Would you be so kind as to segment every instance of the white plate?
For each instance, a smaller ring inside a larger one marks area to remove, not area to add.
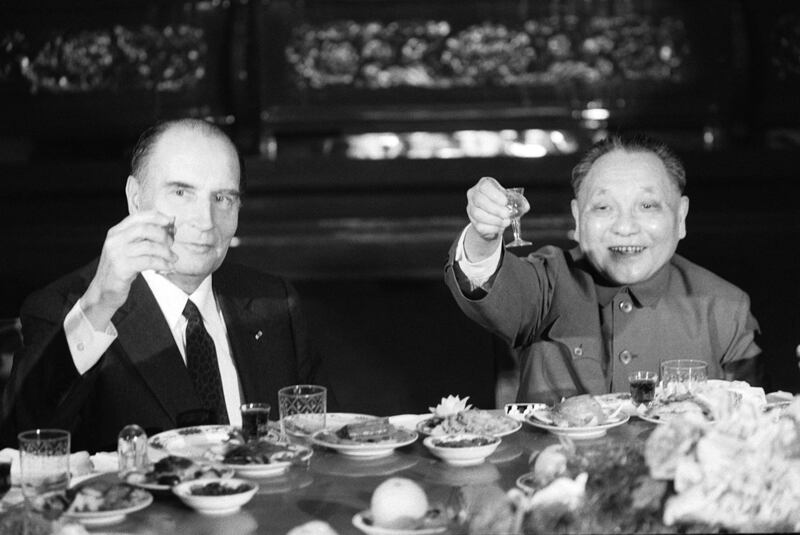
[[[417,425],[422,421],[431,417],[431,413],[426,413],[424,414],[403,414],[391,416],[389,418],[389,423],[396,427],[404,429],[408,431],[417,431]]]
[[[224,466],[229,467],[242,477],[259,478],[269,477],[279,475],[285,473],[294,464],[307,462],[313,454],[311,448],[300,445],[286,445],[287,449],[297,454],[296,460],[282,461],[275,461],[265,464],[234,464],[224,463]]]
[[[460,432],[462,433],[485,434],[490,434],[496,437],[503,437],[511,434],[519,430],[522,426],[522,422],[504,415],[493,415],[494,418],[508,422],[508,427],[506,430],[494,433],[489,433],[481,429],[469,429]],[[431,435],[436,426],[442,422],[437,422],[441,417],[430,416],[417,424],[417,431],[425,435]],[[441,432],[442,436],[448,433]]]
[[[387,528],[376,526],[371,522],[371,514],[369,510],[365,510],[354,515],[352,519],[353,525],[367,535],[432,535],[442,533],[446,531],[447,527],[446,525],[416,529],[403,529]]]
[[[326,413],[325,429],[332,430],[337,430],[345,425],[360,421],[376,418],[376,416],[359,413],[352,413],[332,412],[330,413]],[[287,434],[297,437],[306,438],[313,434],[315,431],[309,433],[294,428],[287,430]]]
[[[238,429],[232,426],[220,425],[205,425],[168,430],[150,437],[148,441],[150,447],[165,454],[186,457],[195,460],[210,461],[210,453],[221,451],[222,447],[239,434]]]
[[[126,515],[143,509],[149,506],[153,501],[153,497],[150,493],[146,493],[146,497],[140,502],[125,508],[104,511],[92,512],[68,512],[63,515],[65,518],[76,520],[87,526],[95,526],[108,525],[120,522],[124,519]]]
[[[213,462],[216,466],[231,469],[243,477],[268,477],[284,473],[292,466],[293,461],[281,461],[259,464],[230,464],[221,462],[222,452],[232,437],[238,436],[238,430],[233,426],[212,425],[183,428],[166,431],[153,436],[149,440],[150,447],[170,455],[176,455],[207,462]],[[286,447],[301,454],[303,460],[307,460],[312,453],[309,447],[291,445]]]
[[[609,421],[605,423],[593,426],[565,427],[554,425],[549,416],[549,409],[534,411],[532,415],[526,419],[527,423],[535,427],[547,430],[557,436],[567,437],[573,439],[590,439],[604,436],[609,429],[623,425],[629,420],[630,416],[627,414],[618,414]]]
[[[217,476],[212,476],[208,475],[193,479],[186,479],[178,483],[186,482],[201,481],[204,479],[217,478],[227,479],[232,478],[235,474],[234,469],[221,466],[214,466],[214,469],[218,471],[221,475]],[[154,483],[141,482],[143,483],[128,481],[124,481],[130,485],[151,491],[170,491],[173,486]]]
[[[657,417],[652,417],[647,415],[643,412],[638,412],[637,411],[636,416],[642,420],[652,423],[657,424],[662,424],[666,422],[668,420],[663,420]]]
[[[354,458],[364,459],[384,457],[389,455],[396,449],[414,443],[419,435],[415,432],[407,431],[399,428],[393,435],[391,440],[376,442],[369,442],[359,443],[350,441],[345,443],[339,442],[333,431],[329,430],[322,430],[312,435],[311,440],[315,444],[336,450],[343,455]]]

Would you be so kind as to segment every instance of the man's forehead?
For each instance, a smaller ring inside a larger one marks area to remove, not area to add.
[[[657,155],[649,152],[637,152],[629,153],[621,150],[617,150],[604,155],[594,163],[587,174],[581,189],[581,193],[604,194],[617,189],[627,189],[639,191],[656,193],[677,190],[670,177],[665,165]]]
[[[154,144],[148,164],[152,171],[160,169],[180,167],[183,163],[190,164],[197,161],[209,162],[223,166],[230,170],[234,177],[239,177],[239,162],[234,148],[225,140],[213,135],[184,127],[176,126],[166,131]]]

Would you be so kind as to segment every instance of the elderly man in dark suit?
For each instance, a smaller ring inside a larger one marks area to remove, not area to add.
[[[309,382],[325,383],[318,359],[309,350],[295,291],[286,281],[240,266],[222,264],[238,224],[241,190],[241,171],[237,151],[228,137],[216,127],[201,120],[177,120],[160,124],[144,133],[135,149],[126,188],[129,216],[109,230],[99,259],[27,298],[21,312],[24,345],[16,354],[2,405],[2,443],[15,446],[15,433],[28,428],[58,427],[72,431],[73,449],[115,449],[117,434],[124,425],[137,423],[150,433],[181,426],[202,423],[240,423],[239,403],[267,400],[277,409],[277,390],[284,385]]]

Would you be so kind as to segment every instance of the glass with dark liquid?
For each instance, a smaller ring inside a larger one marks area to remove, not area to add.
[[[629,382],[632,399],[635,404],[649,403],[653,401],[658,377],[657,373],[650,371],[637,371],[629,374]]]
[[[243,438],[247,441],[254,441],[267,436],[269,431],[269,418],[271,407],[269,403],[247,403],[241,405],[242,429]]]

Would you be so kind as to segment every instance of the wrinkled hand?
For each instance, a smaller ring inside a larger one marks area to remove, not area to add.
[[[486,241],[495,241],[511,223],[509,206],[505,190],[493,177],[482,177],[477,184],[468,190],[467,195],[468,202],[467,213],[470,221],[478,236]],[[530,207],[525,199],[524,205],[520,210],[519,216],[526,214]]]
[[[82,307],[96,329],[103,328],[117,309],[127,300],[131,285],[138,274],[149,269],[165,272],[171,272],[178,257],[171,249],[174,236],[174,218],[154,211],[134,213],[108,231],[101,254],[96,273],[81,301]]]
[[[478,261],[488,256],[497,246],[497,242],[502,239],[503,232],[511,223],[511,211],[509,207],[505,189],[492,177],[483,177],[467,193],[467,214],[471,224],[465,240],[465,251],[470,261]],[[523,215],[529,211],[531,205],[523,198],[524,205],[520,208],[519,216]]]

